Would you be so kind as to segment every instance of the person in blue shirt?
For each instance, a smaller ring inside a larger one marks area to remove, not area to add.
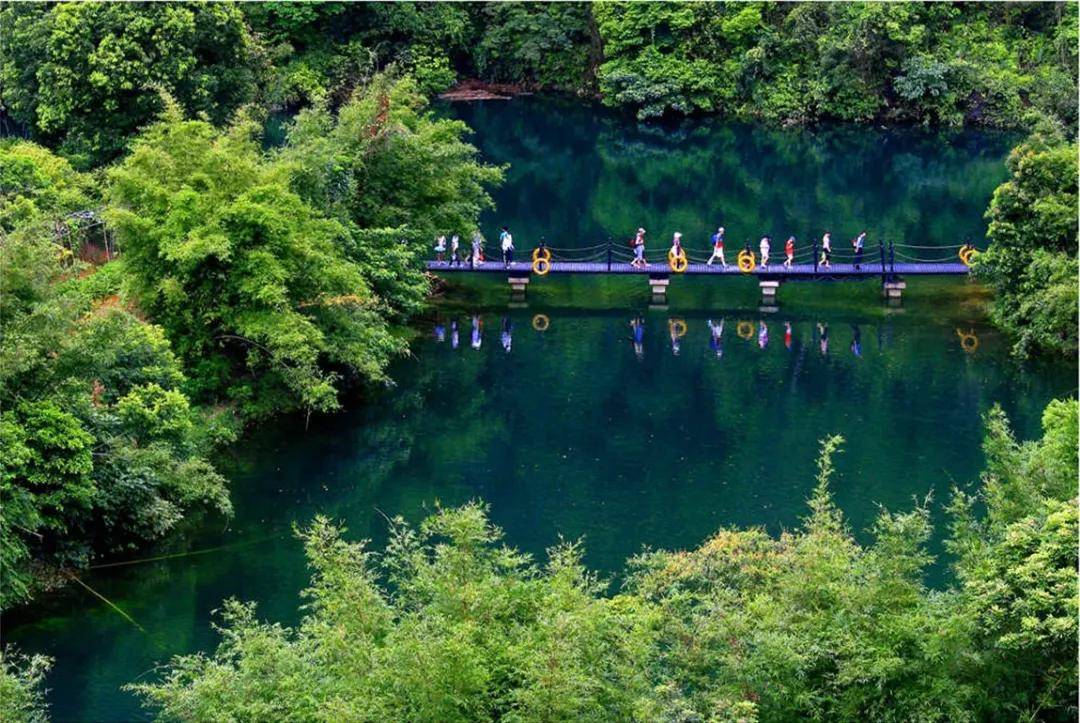
[[[865,244],[866,232],[862,231],[853,241],[854,255],[854,269],[860,269]]]

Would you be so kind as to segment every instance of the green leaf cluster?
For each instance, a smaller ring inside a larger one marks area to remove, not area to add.
[[[4,27],[4,52],[0,57],[0,84],[5,88],[4,105],[15,120],[20,121],[83,167],[117,157],[131,133],[154,118],[161,108],[155,89],[164,89],[180,100],[190,112],[202,114],[216,122],[223,122],[237,107],[256,98],[261,70],[260,50],[253,42],[241,11],[233,4],[201,3],[62,3],[53,5],[7,4],[0,10],[0,27]]]
[[[507,546],[481,503],[437,511],[416,528],[395,517],[383,552],[344,539],[343,530],[321,517],[301,532],[312,573],[302,621],[295,629],[258,621],[254,606],[228,601],[216,652],[174,658],[158,681],[130,685],[164,720],[711,720],[907,720],[1066,719],[1076,715],[1077,575],[1076,463],[1077,403],[1072,399],[1048,406],[1043,440],[1018,444],[999,410],[987,417],[987,470],[978,498],[988,511],[981,521],[970,515],[975,496],[957,492],[950,507],[957,580],[948,590],[930,590],[923,584],[931,526],[928,500],[903,513],[881,511],[865,544],[858,542],[828,492],[840,438],[824,439],[816,489],[801,527],[773,536],[760,529],[722,529],[693,551],[646,551],[630,561],[618,592],[583,565],[581,544],[560,542],[539,562]]]
[[[1030,137],[1012,150],[1007,163],[1012,177],[996,189],[986,214],[992,243],[988,251],[977,258],[976,271],[997,292],[991,304],[992,319],[1016,338],[1014,352],[1019,356],[1028,356],[1039,352],[1073,356],[1077,353],[1078,304],[1077,279],[1078,146],[1074,139],[1071,143],[1058,124],[1048,117],[1037,121]]]

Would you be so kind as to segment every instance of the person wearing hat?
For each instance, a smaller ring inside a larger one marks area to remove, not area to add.
[[[712,265],[713,261],[718,258],[725,269],[727,266],[724,256],[724,238],[725,230],[723,226],[719,226],[718,230],[712,237],[712,253],[706,265]]]
[[[634,254],[634,259],[630,262],[632,266],[640,268],[648,265],[645,259],[645,241],[644,237],[646,232],[644,228],[639,228],[633,242]]]

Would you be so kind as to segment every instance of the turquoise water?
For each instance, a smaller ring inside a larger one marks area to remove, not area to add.
[[[233,481],[234,519],[205,518],[141,557],[180,556],[88,571],[82,579],[129,614],[138,628],[78,587],[62,591],[5,620],[5,641],[57,657],[49,682],[54,716],[61,720],[127,720],[147,717],[120,685],[152,675],[155,664],[173,654],[213,648],[212,613],[229,595],[258,602],[261,616],[288,623],[296,621],[297,595],[308,575],[291,527],[321,512],[344,522],[353,536],[383,540],[386,514],[418,520],[435,505],[483,498],[512,544],[539,555],[560,536],[584,538],[589,564],[615,577],[623,560],[643,547],[690,547],[723,525],[762,525],[774,532],[799,524],[812,483],[818,439],[834,432],[847,437],[833,490],[852,527],[862,538],[880,505],[904,509],[931,491],[939,504],[952,486],[973,483],[981,467],[980,416],[996,402],[1004,406],[1022,436],[1037,435],[1039,415],[1049,398],[1076,393],[1075,365],[1020,365],[1010,360],[1006,342],[981,320],[985,293],[967,280],[913,280],[902,310],[883,309],[877,284],[794,284],[783,287],[779,312],[761,313],[752,280],[677,279],[665,308],[651,308],[643,279],[544,279],[531,284],[527,305],[509,304],[505,281],[456,279],[418,327],[412,355],[394,366],[395,386],[349,400],[348,412],[311,421],[287,419],[265,426],[222,455],[221,466]],[[959,235],[982,236],[981,212],[1000,179],[1010,139],[997,135],[834,129],[786,132],[712,122],[657,128],[559,100],[539,99],[450,108],[478,130],[474,140],[490,160],[513,164],[484,227],[489,236],[504,219],[521,239],[543,234],[580,243],[643,224],[660,232],[678,226],[687,239],[704,237],[717,215],[733,234],[832,225],[838,235],[865,223],[887,238],[919,237],[943,246]],[[929,583],[947,584],[947,566],[931,569]],[[635,348],[632,323],[641,325],[641,347]]]

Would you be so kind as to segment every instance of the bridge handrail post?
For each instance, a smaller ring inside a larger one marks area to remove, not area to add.
[[[814,273],[816,274],[818,270],[818,262],[819,262],[817,241],[815,239],[812,244],[813,252],[813,259]]]
[[[610,273],[612,265],[612,240],[610,235],[607,240],[607,271]]]
[[[884,246],[883,242],[879,241],[879,252],[883,283],[886,279],[886,262],[885,255]]]
[[[890,270],[891,274],[895,277],[895,243],[890,241],[889,248],[889,254]]]

